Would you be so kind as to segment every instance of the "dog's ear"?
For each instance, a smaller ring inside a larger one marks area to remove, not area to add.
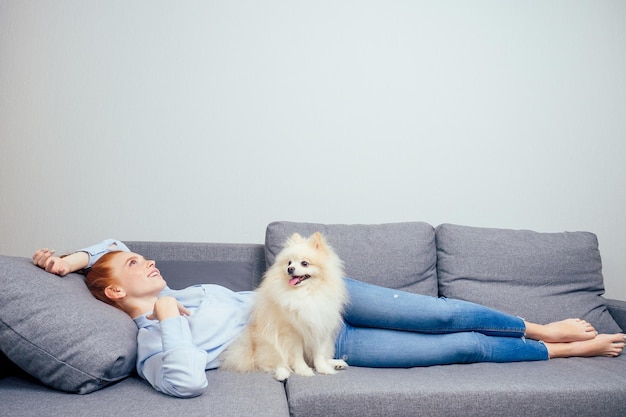
[[[311,246],[318,250],[325,250],[326,246],[325,240],[321,233],[320,232],[316,232],[310,237],[308,241]]]
[[[303,237],[298,233],[294,233],[288,240],[288,243],[299,243],[304,241]]]

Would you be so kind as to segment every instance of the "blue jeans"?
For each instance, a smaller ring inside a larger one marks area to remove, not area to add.
[[[432,297],[390,289],[346,278],[349,301],[344,314],[344,324],[336,340],[336,357],[344,359],[349,365],[368,367],[411,367],[458,363],[531,361],[548,359],[548,350],[542,342],[524,339],[525,325],[522,319],[484,306],[460,300]]]

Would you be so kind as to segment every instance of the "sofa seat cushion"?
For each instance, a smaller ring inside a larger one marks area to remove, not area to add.
[[[153,389],[147,382],[132,376],[106,388],[85,396],[74,395],[52,390],[27,379],[12,377],[0,380],[0,415],[16,417],[28,416],[101,417],[117,416],[124,417],[155,417],[188,416],[216,417],[233,416],[278,417],[290,417],[283,384],[277,381],[268,373],[253,373],[244,375],[213,370],[207,372],[209,387],[203,395],[192,398],[180,399],[163,394]]]
[[[88,291],[81,275],[71,274],[62,278],[48,273],[33,265],[30,259],[4,256],[0,256],[0,345],[0,350],[15,364],[44,383],[56,389],[83,394],[91,392],[124,378],[133,372],[136,359],[136,340],[137,328],[133,321],[122,311],[96,300]]]
[[[317,376],[309,378],[293,375],[286,382],[288,400],[292,416],[305,417],[339,416],[346,417],[379,416],[410,417],[415,416],[446,417],[453,416],[498,417],[502,416],[513,417],[543,416],[560,417],[583,416],[623,416],[626,391],[626,356],[617,358],[573,358],[534,362],[512,363],[478,363],[466,365],[445,365],[406,369],[361,368],[351,367],[331,376]]]
[[[609,313],[602,295],[604,291],[601,261],[597,238],[594,234],[586,232],[542,233],[525,230],[492,229],[444,224],[436,228],[439,287],[440,295],[480,303],[522,317],[531,322],[546,323],[571,317],[579,317],[588,321],[602,333],[614,333],[622,331]]]
[[[276,256],[284,246],[285,241],[295,232],[306,237],[316,232],[322,233],[344,263],[346,275],[355,279],[388,287],[433,296],[437,296],[436,252],[434,228],[429,224],[421,222],[393,223],[374,225],[330,225],[311,223],[299,223],[282,221],[269,224],[266,229],[265,250],[267,267],[272,264]]]

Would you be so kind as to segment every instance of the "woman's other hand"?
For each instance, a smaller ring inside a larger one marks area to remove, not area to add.
[[[182,315],[190,316],[190,312],[181,304],[173,297],[169,296],[165,296],[160,298],[156,301],[154,306],[153,313],[146,316],[150,320],[157,320],[161,321]]]

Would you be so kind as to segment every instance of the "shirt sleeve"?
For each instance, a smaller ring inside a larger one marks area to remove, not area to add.
[[[115,251],[119,251],[130,252],[127,246],[122,242],[118,240],[114,239],[107,239],[101,242],[82,249],[78,250],[78,252],[86,252],[89,256],[89,262],[86,268],[91,268],[96,261],[105,254],[109,252]]]
[[[160,323],[162,351],[138,362],[137,366],[139,374],[151,384],[158,391],[177,397],[194,397],[202,394],[208,385],[205,371],[207,360],[207,353],[193,345],[191,332],[188,321],[183,316],[166,319]]]

